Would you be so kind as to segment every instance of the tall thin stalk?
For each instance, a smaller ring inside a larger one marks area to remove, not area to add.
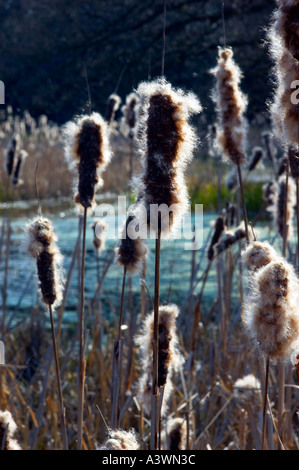
[[[141,319],[143,319],[145,317],[147,305],[146,307],[146,289],[145,285],[146,281],[146,260],[144,259],[142,264],[141,279]]]
[[[267,408],[268,392],[269,372],[270,361],[269,357],[267,357],[266,362],[265,379],[264,392],[263,411],[263,416],[262,435],[262,450],[265,450],[266,430],[266,412]]]
[[[159,308],[160,286],[160,259],[161,237],[161,232],[159,228],[156,240],[155,253],[155,284],[154,307],[154,320],[153,343],[153,367],[152,390],[152,398],[151,421],[151,450],[157,450],[158,446],[159,420],[159,398],[158,375],[159,346]]]
[[[123,277],[120,309],[118,330],[118,334],[117,338],[114,343],[113,360],[113,378],[112,401],[112,414],[111,425],[112,429],[116,429],[118,425],[119,411],[119,404],[120,384],[121,376],[122,354],[122,331],[121,329],[123,320],[124,302],[124,298],[127,269],[125,265],[123,273]]]
[[[281,439],[283,442],[283,424],[285,408],[285,365],[283,361],[280,361],[278,367],[278,432]],[[285,199],[284,216],[283,239],[283,255],[286,259],[287,251],[288,230],[287,219],[287,213],[288,195],[289,173],[289,162],[287,162],[286,171]]]
[[[245,200],[244,191],[244,187],[242,177],[242,173],[240,164],[237,164],[238,175],[240,192],[241,197],[241,201],[245,226],[246,238],[247,244],[251,243],[250,242],[249,236],[249,232],[248,225],[249,227]]]
[[[3,288],[2,295],[3,299],[2,306],[2,336],[4,339],[5,335],[6,322],[7,308],[7,291],[8,271],[9,267],[10,247],[10,243],[11,231],[10,222],[8,218],[7,223],[6,248],[5,259],[4,273]]]
[[[296,207],[297,225],[297,269],[299,269],[299,180],[297,177],[296,180],[296,194],[297,202]]]
[[[65,416],[61,384],[60,371],[57,346],[55,330],[53,316],[52,307],[53,306],[49,305],[49,310],[51,325],[52,336],[54,355],[55,361],[56,377],[58,392],[59,401],[61,418],[62,431],[63,445],[63,450],[68,450],[68,442]]]
[[[86,364],[84,356],[84,316],[85,294],[85,266],[86,244],[86,236],[87,214],[87,209],[88,208],[84,207],[83,223],[83,227],[82,229],[83,233],[82,246],[81,272],[80,287],[81,288],[80,295],[80,305],[79,328],[79,365],[78,388],[78,418],[77,441],[77,449],[80,450],[82,449],[83,421],[84,409],[84,396],[85,376]]]

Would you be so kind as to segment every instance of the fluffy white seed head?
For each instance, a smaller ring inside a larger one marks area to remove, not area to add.
[[[129,431],[125,431],[120,429],[116,430],[109,429],[108,436],[104,443],[96,450],[109,451],[116,451],[135,450],[139,450],[140,446],[138,442],[136,433],[133,429]]]

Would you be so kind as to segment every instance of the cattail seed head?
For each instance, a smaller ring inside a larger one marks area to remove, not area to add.
[[[247,100],[240,90],[241,73],[233,58],[233,52],[230,48],[223,49],[219,48],[219,55],[217,67],[210,71],[216,77],[217,85],[216,89],[212,96],[212,98],[217,107],[219,125],[218,138],[218,144],[226,160],[231,161],[236,165],[245,163],[246,159],[245,146],[246,148],[246,123],[244,115],[247,105]]]
[[[101,176],[111,158],[108,135],[108,126],[100,114],[93,113],[89,116],[85,116],[78,118],[76,122],[68,124],[65,129],[67,140],[67,147],[66,154],[70,168],[74,168],[74,162],[76,162],[79,175],[78,188],[78,192],[75,198],[76,203],[80,204],[83,208],[89,208],[93,206],[96,189],[104,183]]]
[[[299,351],[299,336],[298,281],[293,268],[286,260],[277,254],[272,261],[262,267],[251,272],[250,281],[250,292],[244,304],[242,315],[243,322],[249,334],[253,339],[262,353],[273,360],[279,359],[290,360],[295,363],[295,359]],[[245,260],[249,258],[245,256]]]
[[[138,236],[137,238],[133,238],[133,230],[130,225],[136,226],[136,222],[138,228],[138,219],[133,215],[129,215],[126,221],[124,229],[123,228],[122,238],[118,247],[116,248],[117,260],[118,265],[122,266],[126,269],[128,273],[133,274],[141,270],[143,262],[147,255],[148,251],[145,239]]]
[[[0,411],[0,450],[21,450],[21,449],[17,441],[13,437],[17,429],[17,426],[9,411]]]
[[[292,98],[294,91],[292,84],[299,78],[299,64],[298,60],[299,56],[299,41],[297,20],[299,10],[297,0],[277,0],[278,8],[274,15],[274,21],[268,33],[268,38],[270,46],[270,50],[274,63],[274,73],[276,80],[276,85],[275,94],[271,108],[272,121],[276,131],[277,137],[286,145],[298,145],[299,141],[298,128],[298,107]]]
[[[263,198],[266,203],[267,203],[267,207],[270,207],[276,204],[278,192],[278,186],[276,181],[271,181],[273,182],[266,183],[263,187]]]
[[[21,169],[28,155],[28,154],[25,150],[21,150],[18,155],[17,161],[14,172],[12,182],[16,187],[20,182],[20,179]]]
[[[164,402],[167,402],[173,387],[172,382],[173,375],[179,368],[182,364],[183,360],[182,356],[179,351],[179,344],[176,329],[176,321],[179,311],[177,305],[170,305],[159,308],[159,343],[158,376],[158,387],[164,387]],[[142,375],[141,375],[138,386],[138,397],[140,402],[142,402],[145,412],[149,414],[151,406],[151,396],[152,390],[151,385],[152,381],[153,351],[153,344],[154,312],[151,313],[144,321],[141,333],[136,339],[136,343],[139,347],[140,354]],[[162,409],[162,415],[165,411],[165,405]]]
[[[108,436],[106,440],[102,446],[97,449],[98,450],[118,451],[131,450],[139,450],[140,446],[137,439],[136,433],[133,429],[129,431],[119,430],[121,429],[115,430],[109,429]]]
[[[217,143],[218,128],[217,123],[208,126],[208,149],[209,155],[213,158],[219,158],[219,149]]]
[[[266,150],[266,155],[269,161],[272,163],[274,162],[275,154],[275,150],[273,144],[273,136],[270,132],[266,131],[264,132],[263,132],[261,136]]]
[[[290,146],[288,150],[288,155],[290,167],[291,174],[294,179],[299,179],[299,152],[294,149],[294,148]]]
[[[146,208],[148,215],[148,228],[160,226],[162,238],[168,238],[179,224],[183,215],[188,209],[188,198],[184,175],[184,171],[193,154],[196,143],[194,129],[189,125],[188,120],[192,114],[200,112],[201,107],[196,97],[192,93],[186,94],[181,90],[174,90],[170,84],[163,78],[153,82],[141,83],[137,91],[142,101],[142,109],[139,132],[139,146],[143,167],[140,177],[136,182],[139,186],[140,202]],[[165,212],[157,214],[150,213],[153,206],[166,208]]]
[[[110,95],[108,99],[107,108],[106,112],[105,119],[108,124],[110,124],[113,122],[115,115],[115,114],[119,108],[121,102],[121,98],[116,94],[114,93]]]
[[[99,219],[95,220],[91,227],[94,233],[94,235],[93,244],[97,252],[99,253],[104,250],[105,246],[105,234],[107,227],[106,223],[103,220]]]
[[[299,8],[299,4],[298,0],[277,0],[278,9],[275,13],[275,22],[273,26],[278,37],[279,36],[284,46],[291,54],[296,60],[299,60],[299,31],[298,24]]]
[[[15,162],[16,156],[18,152],[19,146],[19,138],[17,135],[12,138],[5,152],[4,159],[4,169],[8,176],[11,176],[14,170],[15,166]]]
[[[138,129],[138,122],[140,106],[140,98],[138,94],[131,92],[126,98],[126,102],[124,106],[122,106],[122,110],[123,116],[122,123],[123,131],[129,138],[133,139],[137,135]]]
[[[248,167],[249,172],[250,172],[257,168],[258,165],[261,164],[262,161],[264,156],[264,152],[262,148],[260,147],[254,147],[252,153],[252,154]]]
[[[242,254],[242,260],[250,270],[256,270],[261,268],[265,266],[271,262],[277,260],[277,253],[274,249],[268,242],[263,242],[255,241],[250,245],[246,249]]]
[[[60,253],[56,244],[56,237],[53,230],[51,222],[48,219],[39,217],[32,222],[27,226],[27,230],[29,238],[28,249],[30,255],[36,259],[38,277],[40,282],[39,286],[42,294],[42,301],[47,305],[57,306],[60,302],[62,298],[62,292],[63,282],[60,269],[62,258]]]
[[[229,228],[235,225],[236,208],[235,205],[231,204],[232,203],[227,203],[225,208],[223,212],[224,213],[225,221],[225,226]]]
[[[257,399],[260,394],[261,388],[261,383],[253,374],[249,374],[241,378],[237,379],[233,386],[234,390],[234,396],[239,402],[244,403]]]
[[[277,175],[278,178],[284,174],[285,174],[287,169],[288,163],[288,158],[289,157],[285,156],[281,159],[280,165],[278,170]]]
[[[186,420],[182,418],[175,418],[173,419],[168,419],[167,424],[167,450],[172,451],[178,451],[186,449],[187,439],[187,429]]]
[[[210,245],[208,249],[208,260],[212,260],[214,256],[214,247],[218,242],[223,232],[226,228],[225,224],[224,217],[220,215],[217,218],[214,225],[215,228],[213,236]]]
[[[288,177],[288,187],[286,184],[286,178],[283,174],[279,179],[277,185],[273,186],[273,190],[277,191],[277,194],[273,198],[273,204],[266,209],[272,214],[274,224],[278,231],[281,237],[284,237],[284,233],[285,223],[288,227],[287,240],[291,239],[293,235],[293,228],[294,210],[296,203],[296,187],[293,179]]]
[[[215,257],[219,255],[231,247],[237,242],[242,240],[246,238],[246,234],[245,225],[243,221],[238,227],[233,230],[231,230],[225,231],[222,237],[218,243],[213,247],[214,252],[213,257]],[[253,235],[252,230],[249,226],[249,238],[253,240]]]

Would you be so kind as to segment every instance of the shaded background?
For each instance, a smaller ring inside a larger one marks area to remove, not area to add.
[[[0,41],[1,47],[0,78],[6,84],[6,100],[18,114],[27,109],[34,117],[44,114],[57,123],[62,123],[85,110],[88,96],[85,72],[86,66],[93,108],[104,113],[108,96],[119,86],[118,92],[123,99],[141,80],[160,75],[161,67],[163,16],[164,0],[91,0],[87,2],[80,0],[2,0],[0,7]],[[209,97],[212,83],[208,70],[215,65],[218,45],[223,45],[222,0],[167,0],[167,9],[165,75],[173,84],[193,90],[200,97],[208,119],[213,115],[214,107]],[[244,73],[242,88],[249,96],[248,119],[252,119],[257,113],[266,114],[265,101],[271,97],[270,62],[267,49],[264,45],[265,27],[269,25],[275,1],[267,0],[225,0],[225,23],[227,44],[233,47],[236,59]]]

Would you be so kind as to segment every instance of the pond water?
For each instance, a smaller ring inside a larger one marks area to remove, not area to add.
[[[7,285],[7,303],[8,319],[15,321],[29,314],[40,302],[38,291],[38,283],[34,260],[27,254],[25,227],[29,220],[28,216],[22,215],[11,219],[12,232]],[[161,304],[168,302],[175,303],[182,306],[190,290],[191,267],[193,252],[185,249],[186,242],[190,242],[194,221],[194,215],[191,220],[181,232],[181,238],[168,241],[162,241],[161,248],[161,281],[160,286]],[[44,212],[44,216],[49,216],[52,222],[58,238],[58,244],[64,259],[63,267],[66,274],[70,266],[78,235],[78,215],[72,210]],[[119,308],[123,269],[112,262],[103,282],[101,298],[105,315],[110,315]],[[88,220],[87,232],[86,271],[85,281],[86,293],[86,300],[93,298],[97,285],[97,260],[92,242],[93,238],[93,231],[90,226],[95,219],[91,216]],[[72,278],[67,302],[64,315],[64,326],[77,322],[78,288],[78,275],[76,265]],[[196,263],[200,263],[198,274],[198,280],[207,265],[205,250],[207,241],[211,233],[211,222],[215,219],[215,215],[203,212],[203,246],[196,251],[195,255]],[[113,239],[114,229],[112,216],[107,216],[106,248],[100,257],[100,273],[105,268],[108,259],[112,256],[117,240]],[[149,255],[147,261],[146,281],[150,293],[153,297],[154,289],[155,240],[148,240]],[[217,294],[216,275],[212,267],[205,290],[203,299],[204,305],[210,306]],[[134,307],[138,312],[140,302],[140,276],[135,274],[132,278],[132,287]],[[268,238],[268,227],[262,227],[262,238]],[[3,287],[3,258],[0,273],[1,284]]]

